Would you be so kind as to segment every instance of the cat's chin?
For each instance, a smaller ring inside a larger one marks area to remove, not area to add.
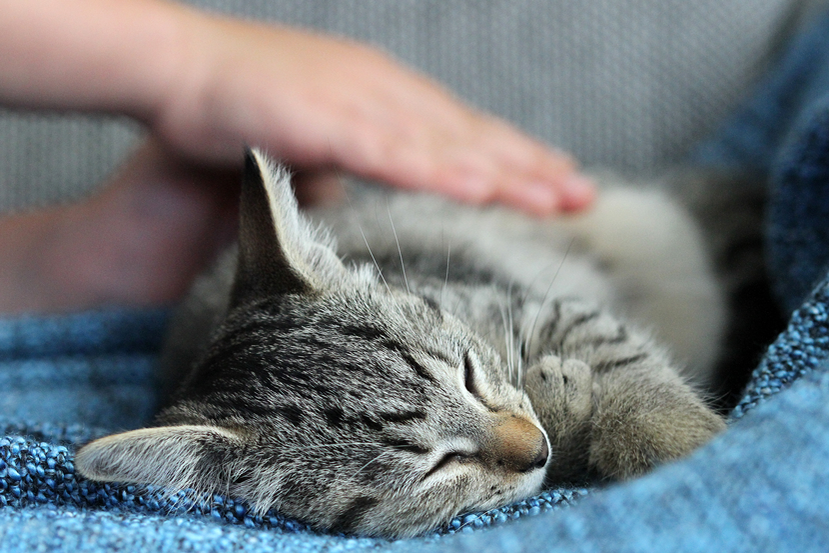
[[[484,511],[504,506],[538,494],[542,491],[546,472],[543,470],[537,470],[528,476],[525,482],[521,482],[516,486],[504,486],[492,491],[492,494],[484,500],[477,503],[473,506],[464,510],[465,512]]]
[[[517,484],[505,484],[489,489],[485,497],[469,504],[451,516],[479,513],[502,507],[538,494],[543,490],[546,470],[538,469],[527,475]],[[443,520],[444,525],[449,520]]]
[[[504,483],[498,486],[488,485],[485,493],[480,493],[478,498],[472,499],[460,509],[451,497],[439,504],[438,510],[418,510],[414,515],[411,508],[402,507],[396,502],[397,508],[384,510],[372,517],[368,517],[356,528],[351,531],[357,535],[398,539],[417,537],[446,526],[451,519],[459,515],[479,513],[504,506],[537,494],[542,491],[546,470],[538,469],[521,477],[521,481],[516,483]]]

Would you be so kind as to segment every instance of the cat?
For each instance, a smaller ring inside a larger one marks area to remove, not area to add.
[[[604,189],[595,208],[581,216],[533,219],[505,208],[461,206],[436,197],[365,188],[353,189],[345,206],[317,210],[309,217],[299,212],[287,171],[256,150],[247,153],[241,196],[239,246],[195,285],[171,332],[167,362],[189,369],[175,398],[158,416],[158,426],[101,438],[78,450],[77,471],[92,480],[135,482],[244,498],[260,513],[271,508],[323,530],[370,536],[407,537],[433,529],[461,512],[493,508],[538,492],[546,485],[595,479],[625,479],[690,453],[725,427],[705,396],[723,327],[723,299],[693,220],[663,193],[620,186]]]

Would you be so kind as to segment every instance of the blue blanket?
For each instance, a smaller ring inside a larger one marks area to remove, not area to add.
[[[111,311],[0,320],[0,446],[0,551],[310,551],[523,551],[829,551],[829,393],[829,53],[829,15],[797,40],[751,101],[692,156],[695,162],[751,168],[770,176],[771,206],[768,223],[769,268],[780,303],[793,313],[787,328],[767,350],[733,416],[729,430],[685,461],[668,465],[641,479],[593,493],[580,489],[554,490],[504,508],[462,516],[428,536],[395,542],[318,534],[275,513],[253,518],[236,498],[206,497],[199,502],[129,485],[100,485],[76,476],[72,461],[75,445],[106,433],[145,425],[154,409],[156,398],[153,368],[167,316],[166,311]]]

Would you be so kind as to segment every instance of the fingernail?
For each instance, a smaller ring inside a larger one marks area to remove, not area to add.
[[[592,202],[596,194],[596,187],[593,180],[581,174],[574,174],[563,181],[561,187],[564,198],[564,209],[573,209],[583,207]]]
[[[557,190],[548,183],[534,182],[530,182],[523,186],[520,192],[522,198],[532,210],[541,214],[548,214],[557,210],[560,208],[560,196]]]
[[[492,180],[476,175],[467,175],[462,179],[461,183],[463,195],[467,200],[476,203],[483,203],[491,200],[494,188]]]

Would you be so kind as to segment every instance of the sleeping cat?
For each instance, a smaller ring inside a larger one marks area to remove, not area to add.
[[[80,474],[95,480],[145,483],[243,497],[260,513],[270,508],[323,529],[366,535],[398,537],[420,534],[464,511],[489,509],[538,492],[545,484],[630,477],[687,454],[725,427],[721,418],[708,405],[701,391],[712,382],[711,369],[722,327],[722,301],[692,221],[662,194],[619,187],[605,189],[597,206],[586,215],[537,221],[505,209],[461,206],[440,199],[365,188],[351,192],[349,205],[312,213],[327,226],[320,227],[298,211],[287,173],[255,151],[248,153],[242,190],[238,252],[229,253],[213,273],[203,278],[176,319],[167,361],[191,369],[173,401],[158,417],[158,426],[106,437],[84,446],[75,457]],[[671,346],[672,355],[652,335]]]

